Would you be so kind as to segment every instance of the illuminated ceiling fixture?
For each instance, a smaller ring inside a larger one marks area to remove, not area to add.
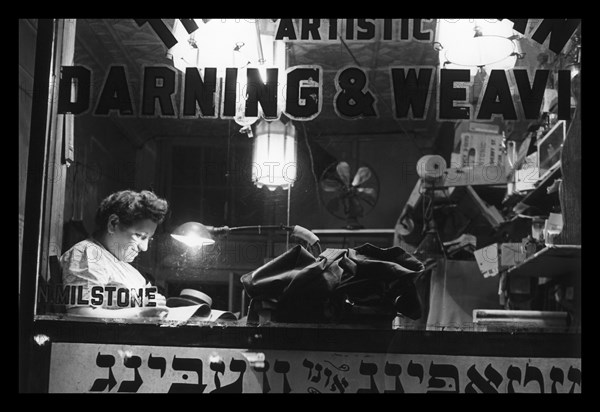
[[[286,123],[278,119],[273,121],[262,119],[256,124],[256,129],[254,133],[255,139],[253,150],[252,173],[252,181],[260,188],[265,186],[272,191],[281,186],[284,190],[290,188],[296,180],[297,167],[296,160],[297,132],[295,127],[290,120]]]
[[[281,48],[282,41],[275,41],[275,35],[268,20],[252,19],[213,19],[206,21],[199,19],[193,19],[199,28],[189,34],[180,20],[176,18],[172,32],[179,42],[167,51],[167,56],[172,59],[175,67],[184,73],[186,67],[198,67],[202,72],[205,67],[217,67],[218,71],[218,77],[223,77],[225,67],[236,67],[240,69],[248,66],[259,67],[275,67],[277,57],[281,58],[281,50],[273,50]]]
[[[217,67],[217,78],[222,80],[225,76],[225,68],[238,68],[236,99],[236,112],[235,121],[243,127],[245,131],[249,131],[249,126],[259,119],[262,111],[259,105],[259,114],[255,117],[245,117],[245,101],[247,97],[247,68],[258,68],[263,82],[266,81],[266,68],[278,68],[278,96],[284,95],[283,87],[286,76],[285,43],[281,40],[275,40],[276,23],[270,19],[193,19],[199,28],[189,34],[179,19],[176,18],[172,32],[179,42],[168,51],[166,56],[172,60],[175,68],[183,72],[189,67],[197,67],[202,76],[206,67]],[[285,101],[278,99],[278,114],[284,109]]]
[[[514,67],[517,59],[523,57],[518,44],[519,35],[513,29],[513,23],[507,19],[502,20],[490,19],[440,19],[437,26],[434,48],[439,52],[439,57],[442,68],[451,69],[462,69],[469,68],[473,77],[479,70],[502,69],[510,69]]]

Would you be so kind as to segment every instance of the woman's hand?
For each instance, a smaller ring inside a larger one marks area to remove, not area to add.
[[[138,308],[138,312],[136,317],[145,318],[154,318],[152,317],[165,318],[170,310],[165,306],[158,306],[156,307],[150,307]]]
[[[152,301],[156,303],[156,306],[152,307],[148,307],[148,306],[141,308],[137,316],[142,318],[151,317],[155,317],[164,318],[168,315],[169,310],[166,305],[166,297],[160,293],[156,292]],[[148,302],[146,299],[146,304]]]
[[[166,307],[166,297],[163,295],[159,293],[157,293],[156,292],[154,301],[156,302],[156,306],[159,307]]]
[[[152,296],[151,300],[148,295],[144,295],[143,304],[144,307],[150,307],[148,303],[155,303],[156,308],[157,307],[166,307],[166,297],[156,291],[151,294]],[[150,283],[145,287],[151,287]]]

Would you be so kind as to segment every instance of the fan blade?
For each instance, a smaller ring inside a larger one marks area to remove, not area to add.
[[[374,199],[376,199],[377,195],[377,193],[376,189],[372,188],[362,188],[358,187],[360,188],[356,188],[357,192],[368,197],[370,197]]]
[[[374,206],[377,199],[377,191],[373,188],[356,188],[357,192],[360,197],[367,203],[371,206]]]
[[[344,161],[337,163],[336,170],[343,183],[347,186],[349,185],[350,181],[350,167],[348,163]]]
[[[368,168],[364,166],[359,168],[356,174],[353,179],[352,186],[358,186],[370,179],[372,175],[372,173],[369,168]]]
[[[322,189],[326,192],[334,192],[342,189],[343,186],[339,180],[335,179],[325,178],[327,179],[323,179],[320,183]]]
[[[352,217],[361,217],[363,216],[363,212],[364,210],[357,197],[351,197],[349,200],[348,215]]]

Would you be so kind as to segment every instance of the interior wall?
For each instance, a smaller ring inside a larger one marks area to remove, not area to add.
[[[363,186],[377,188],[374,182],[378,180],[378,198],[373,208],[363,202],[365,215],[357,220],[360,224],[369,229],[392,229],[418,178],[416,171],[416,162],[427,150],[422,147],[423,142],[415,142],[413,135],[397,134],[373,134],[336,136],[324,135],[317,137],[311,136],[307,137],[314,142],[310,155],[304,143],[300,142],[298,162],[300,171],[297,182],[293,186],[291,196],[291,220],[295,223],[313,229],[340,229],[346,227],[346,221],[327,210],[320,197],[323,193],[319,188],[324,169],[336,161],[346,161],[350,166],[350,179],[353,179],[359,167],[364,166],[371,168],[373,175]]]
[[[136,170],[140,151],[128,138],[109,118],[105,118],[87,115],[76,118],[75,127],[75,146],[74,163],[69,167],[67,175],[67,193],[65,201],[65,228],[66,234],[62,250],[66,250],[78,240],[78,232],[68,226],[79,221],[87,233],[91,233],[94,229],[94,218],[97,207],[102,199],[114,191],[126,189],[144,189],[150,181],[146,180],[139,185],[136,181],[136,175],[154,175],[151,171]],[[147,168],[153,163],[146,160],[139,163]]]
[[[273,191],[255,186],[251,179],[252,168],[251,164],[252,140],[236,133],[231,140],[231,147],[227,150],[227,140],[216,136],[199,139],[164,140],[155,152],[160,164],[152,163],[157,169],[158,189],[168,197],[173,207],[173,216],[164,226],[168,229],[187,221],[194,220],[217,226],[276,225],[287,222],[288,191],[278,188]],[[404,205],[417,182],[416,164],[420,157],[433,151],[433,138],[425,139],[399,133],[333,135],[301,130],[298,136],[297,149],[297,179],[291,189],[289,223],[303,226],[310,229],[337,229],[346,227],[345,219],[339,218],[327,211],[320,197],[319,182],[325,169],[338,161],[344,160],[351,164],[352,178],[360,165],[368,165],[379,182],[379,195],[375,207],[366,209],[365,216],[358,221],[367,229],[393,229]]]

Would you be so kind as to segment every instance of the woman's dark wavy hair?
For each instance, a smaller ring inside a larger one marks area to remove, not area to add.
[[[168,203],[165,199],[160,198],[150,191],[145,190],[138,192],[131,190],[122,190],[114,193],[105,198],[100,204],[96,212],[95,223],[98,230],[104,230],[107,225],[109,217],[113,214],[117,215],[120,222],[126,226],[129,226],[140,220],[149,219],[158,224],[162,223],[166,217],[169,210]]]

